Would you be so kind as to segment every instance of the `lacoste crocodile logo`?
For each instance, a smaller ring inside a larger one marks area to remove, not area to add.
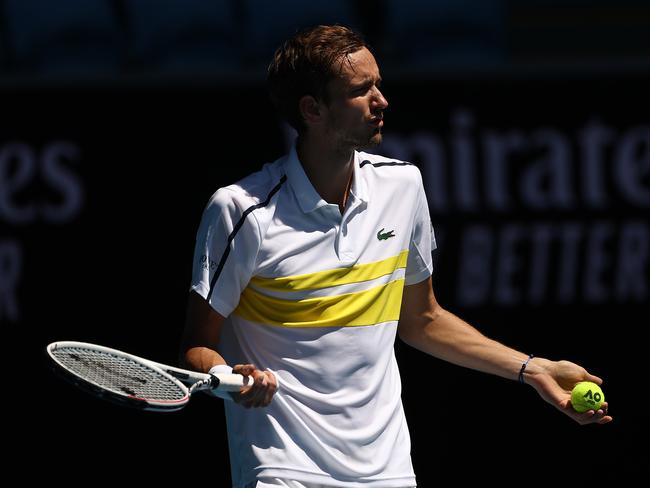
[[[386,232],[384,232],[384,228],[383,228],[377,232],[377,239],[380,240],[386,240],[392,237],[396,237],[393,230]]]

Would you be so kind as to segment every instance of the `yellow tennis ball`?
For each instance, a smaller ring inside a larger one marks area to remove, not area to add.
[[[604,394],[600,386],[595,383],[587,381],[583,381],[576,384],[573,389],[571,395],[571,403],[573,407],[577,412],[582,413],[591,410],[598,410],[605,400]]]

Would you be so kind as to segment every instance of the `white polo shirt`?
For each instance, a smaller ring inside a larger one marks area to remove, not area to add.
[[[410,457],[410,440],[401,400],[401,382],[393,350],[404,285],[417,283],[431,276],[435,241],[419,169],[410,164],[362,152],[355,153],[354,177],[345,213],[341,215],[338,205],[325,202],[315,190],[301,166],[294,147],[290,153],[235,184],[220,189],[209,199],[197,235],[191,288],[207,299],[214,309],[226,318],[219,350],[229,364],[251,363],[274,372],[280,386],[269,408],[246,409],[233,402],[225,403],[229,440],[233,486],[239,488],[263,475],[334,487],[394,488],[416,485]]]

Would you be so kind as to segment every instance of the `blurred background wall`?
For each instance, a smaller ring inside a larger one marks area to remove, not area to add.
[[[414,461],[420,487],[482,482],[504,485],[528,479],[549,483],[562,479],[631,480],[649,454],[640,434],[650,290],[650,3],[646,0],[370,0],[314,2],[294,0],[0,0],[0,318],[10,352],[4,364],[19,367],[30,384],[4,419],[17,427],[10,439],[15,459],[38,459],[39,470],[27,470],[26,476],[73,466],[101,479],[140,481],[182,479],[170,467],[197,468],[215,486],[228,486],[229,477],[222,405],[201,397],[181,413],[165,416],[121,410],[74,391],[51,376],[43,356],[44,345],[54,340],[78,340],[101,343],[164,362],[175,362],[189,284],[194,237],[203,207],[213,192],[284,154],[294,137],[270,107],[264,85],[266,65],[278,44],[301,27],[336,22],[360,29],[373,47],[384,78],[383,91],[389,102],[381,154],[417,163],[423,174],[439,248],[435,253],[434,289],[441,303],[492,337],[533,355],[573,360],[605,379],[604,388],[615,422],[605,427],[579,427],[537,398],[533,389],[442,363],[396,343],[404,384],[403,396],[412,433]],[[141,455],[164,448],[171,463],[148,471]]]

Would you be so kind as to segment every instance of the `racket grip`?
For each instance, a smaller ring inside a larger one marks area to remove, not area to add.
[[[209,395],[230,401],[234,401],[233,393],[238,393],[242,387],[247,385],[251,378],[246,378],[241,375],[234,374],[217,373],[219,374],[210,374],[210,384],[209,388],[205,390]]]
[[[211,374],[211,390],[217,390],[233,392],[239,392],[242,387],[247,386],[252,382],[252,378],[237,374]]]

